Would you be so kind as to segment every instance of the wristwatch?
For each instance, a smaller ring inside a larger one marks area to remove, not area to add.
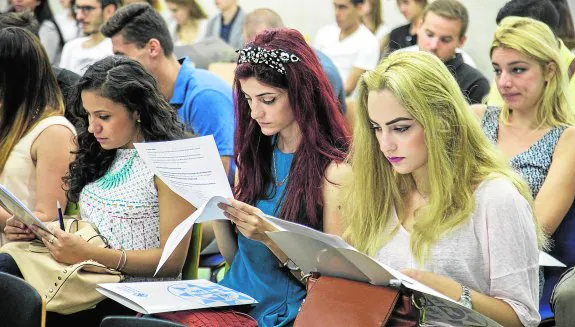
[[[467,286],[461,285],[462,291],[460,298],[458,302],[460,304],[465,307],[469,309],[472,309],[472,302],[470,289]]]
[[[286,268],[292,271],[297,271],[301,269],[292,261],[292,260],[288,258],[284,263],[280,263],[280,267],[282,268]]]

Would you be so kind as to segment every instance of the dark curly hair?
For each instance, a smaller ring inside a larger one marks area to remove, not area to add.
[[[147,142],[181,139],[186,137],[184,126],[179,119],[175,111],[166,101],[159,89],[155,80],[138,62],[123,56],[112,56],[101,60],[90,66],[86,72],[72,89],[70,101],[70,109],[77,131],[77,149],[74,153],[77,158],[70,164],[69,173],[63,178],[67,193],[68,201],[77,202],[81,191],[84,186],[102,177],[111,165],[117,150],[103,150],[94,136],[88,132],[88,118],[82,104],[81,93],[86,90],[97,91],[100,95],[124,106],[130,113],[138,112],[140,120],[140,131]]]

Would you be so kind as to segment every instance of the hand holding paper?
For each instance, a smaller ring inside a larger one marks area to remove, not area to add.
[[[3,208],[14,216],[14,218],[24,224],[34,232],[34,230],[30,227],[35,226],[41,229],[50,234],[52,234],[51,230],[38,218],[33,214],[31,210],[24,205],[21,201],[4,186],[0,184],[0,204]],[[38,235],[37,233],[34,234]]]
[[[446,322],[450,325],[481,326],[501,326],[491,319],[479,313],[461,305],[447,296],[408,276],[360,252],[338,237],[320,232],[311,228],[269,216],[263,215],[262,217],[279,226],[281,230],[267,233],[274,242],[304,273],[317,272],[322,275],[348,279],[384,286],[390,285],[392,280],[400,281],[402,285],[411,290],[426,302],[426,315],[434,321]]]
[[[269,242],[269,238],[266,232],[275,231],[279,229],[275,224],[264,218],[262,218],[263,212],[258,208],[236,200],[231,199],[229,204],[225,204],[223,203],[219,204],[219,208],[225,211],[225,215],[235,224],[239,231],[241,233],[247,238],[265,243]]]

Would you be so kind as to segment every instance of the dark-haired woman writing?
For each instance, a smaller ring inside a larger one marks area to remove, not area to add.
[[[56,261],[67,264],[73,264],[90,259],[120,271],[125,275],[124,281],[157,281],[163,279],[178,279],[185,260],[189,243],[189,236],[179,245],[155,279],[153,276],[167,238],[176,226],[193,212],[194,207],[170,190],[147,166],[134,148],[134,143],[172,140],[185,138],[184,125],[179,121],[175,112],[164,99],[153,77],[136,61],[123,57],[108,57],[91,65],[76,85],[71,102],[76,115],[75,124],[78,130],[78,149],[65,180],[68,191],[68,199],[79,203],[81,218],[94,224],[102,235],[107,238],[110,248],[102,248],[89,244],[77,235],[54,229],[53,236],[38,230],[43,235],[41,239]],[[107,315],[125,313],[126,309],[110,300],[105,300],[94,309],[68,315],[49,314],[47,320],[50,325],[68,325],[80,323],[84,326],[99,326],[100,320]],[[9,220],[6,231],[9,238],[12,231],[19,227],[16,220]],[[18,269],[11,269],[12,273],[18,275]]]

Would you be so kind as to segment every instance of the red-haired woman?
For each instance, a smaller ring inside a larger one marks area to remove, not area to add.
[[[239,52],[238,66],[235,73],[236,114],[235,157],[238,167],[235,191],[236,200],[231,200],[232,206],[219,204],[236,227],[226,221],[214,222],[214,229],[220,250],[231,267],[221,284],[253,296],[259,303],[250,313],[261,326],[284,326],[292,323],[305,296],[305,289],[298,279],[299,271],[264,233],[274,229],[255,215],[261,211],[329,233],[340,234],[339,187],[349,174],[350,168],[343,163],[349,144],[349,134],[338,108],[337,100],[316,56],[299,32],[291,29],[266,30]]]

